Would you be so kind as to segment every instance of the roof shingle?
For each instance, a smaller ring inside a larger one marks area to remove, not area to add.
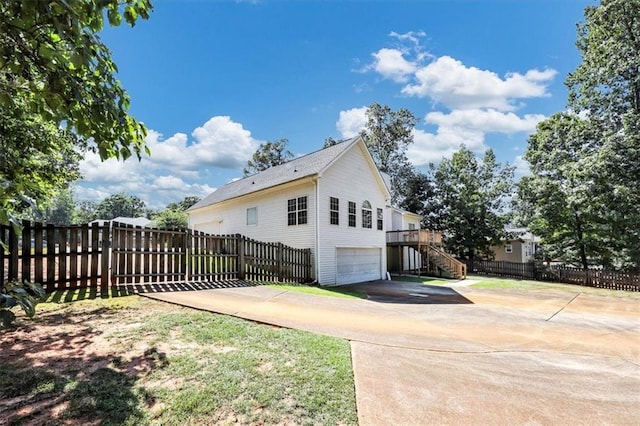
[[[333,160],[337,158],[357,141],[359,137],[355,137],[327,148],[302,156],[281,165],[272,167],[256,174],[231,182],[216,190],[187,210],[194,210],[269,188],[317,174],[324,170]]]

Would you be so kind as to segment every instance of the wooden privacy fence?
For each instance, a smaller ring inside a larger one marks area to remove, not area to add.
[[[107,288],[111,285],[155,283],[210,282],[232,280],[310,282],[312,262],[310,249],[297,249],[278,243],[267,243],[253,240],[240,235],[211,235],[191,230],[164,230],[137,227],[114,222],[110,223],[74,226],[57,226],[24,222],[22,232],[17,236],[12,227],[0,225],[0,239],[7,247],[0,249],[0,271],[3,285],[10,280],[41,282],[47,291],[53,290],[95,287]]]
[[[475,261],[467,263],[469,273],[484,275],[505,277],[519,279],[526,279],[551,282],[557,282],[617,290],[640,291],[640,274],[628,272],[592,269],[586,270],[559,265],[549,266],[533,263],[523,263],[500,261]]]
[[[104,246],[103,241],[108,240],[109,228],[98,224],[78,226],[56,226],[25,222],[21,234],[16,234],[11,226],[0,225],[0,239],[7,247],[0,247],[0,270],[3,284],[9,280],[27,281],[41,283],[48,289],[65,288],[96,287],[109,281],[109,269],[108,256],[103,255]]]

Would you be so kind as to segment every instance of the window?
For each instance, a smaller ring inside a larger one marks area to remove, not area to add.
[[[348,226],[351,227],[356,227],[356,203],[349,200],[348,205]]]
[[[339,199],[334,197],[330,197],[330,224],[335,225],[339,225]]]
[[[372,215],[371,204],[367,201],[365,200],[362,205],[362,227],[365,228],[372,228]]]
[[[410,230],[414,230],[416,229],[416,225],[413,223],[409,223],[408,225],[408,229]]]
[[[257,207],[251,207],[253,208],[248,208],[246,211],[246,224],[249,225],[256,225],[257,223]]]
[[[505,248],[505,253],[512,253],[513,249],[513,248],[512,244],[507,244],[503,247]]]
[[[377,208],[377,230],[383,230],[383,211],[381,208]]]
[[[299,225],[307,223],[307,196],[302,196],[304,197],[300,197],[288,200],[288,225]]]

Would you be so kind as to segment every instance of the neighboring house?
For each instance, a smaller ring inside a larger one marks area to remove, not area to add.
[[[278,242],[297,248],[311,248],[315,278],[319,284],[329,286],[384,278],[386,274],[386,245],[384,213],[390,201],[389,189],[360,136],[230,183],[220,188],[187,210],[190,228],[214,234],[241,234],[261,241]]]
[[[498,246],[493,246],[492,251],[494,252],[496,261],[503,261],[525,263],[533,260],[540,243],[540,238],[534,235],[525,228],[508,228],[504,230],[513,235],[513,238],[506,239]]]

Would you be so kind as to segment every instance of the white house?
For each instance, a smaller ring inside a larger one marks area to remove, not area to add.
[[[314,278],[322,285],[330,286],[385,278],[386,272],[385,210],[390,202],[389,189],[361,138],[357,137],[327,148],[295,159],[287,163],[230,183],[213,192],[188,210],[190,228],[214,234],[241,234],[261,241],[278,242],[294,247],[311,249],[314,263]]]

